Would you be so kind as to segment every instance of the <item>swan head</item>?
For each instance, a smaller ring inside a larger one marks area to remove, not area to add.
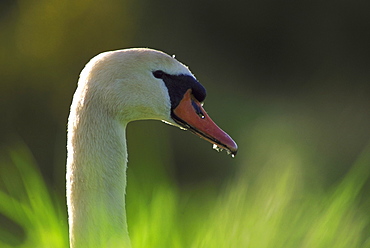
[[[219,128],[208,115],[202,106],[206,96],[206,90],[197,80],[188,68],[173,57],[157,50],[142,48],[134,48],[101,53],[92,59],[85,67],[81,73],[75,98],[81,99],[76,104],[76,108],[85,104],[93,105],[101,111],[124,123],[136,120],[149,119],[157,119],[190,131],[214,144],[215,149],[221,148],[226,150],[234,156],[237,151],[237,146],[230,136]]]

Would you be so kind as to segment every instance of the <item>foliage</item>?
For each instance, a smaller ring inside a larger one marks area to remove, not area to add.
[[[196,191],[181,192],[168,179],[147,189],[133,183],[129,187],[128,217],[133,247],[138,248],[143,247],[198,247],[308,247],[369,247],[368,229],[370,224],[369,217],[361,208],[360,199],[360,192],[369,175],[370,152],[366,150],[359,157],[345,177],[331,190],[320,190],[310,187],[299,178],[300,170],[293,156],[289,157],[277,169],[262,170],[257,178],[252,178],[243,172],[218,193],[206,186]],[[24,235],[15,235],[12,230],[1,224],[0,235],[0,247],[67,247],[67,219],[61,202],[56,199],[53,192],[49,191],[36,167],[31,155],[25,148],[10,151],[9,155],[13,168],[1,172],[1,181],[3,189],[0,193],[0,213],[20,226],[24,231]],[[4,157],[1,164],[4,169],[4,164],[7,159]]]
[[[0,148],[9,147],[17,134],[23,139],[37,159],[37,164],[28,150],[22,146],[0,153],[0,247],[68,247],[68,233],[64,193],[52,189],[64,188],[66,120],[79,72],[90,58],[103,51],[132,47],[152,47],[169,53],[188,65],[208,91],[206,106],[213,119],[233,137],[242,149],[234,160],[199,147],[206,145],[188,134],[159,124],[134,124],[128,131],[130,161],[128,175],[127,207],[130,233],[134,247],[289,247],[370,247],[369,148],[356,158],[370,137],[368,49],[369,39],[369,10],[367,2],[309,1],[286,2],[266,1],[215,1],[210,4],[206,1],[151,1],[109,0],[99,1],[18,0],[0,2],[0,50],[1,54],[0,109]],[[51,181],[50,174],[58,175]]]
[[[9,153],[11,164],[14,168],[5,165],[3,160],[0,168],[6,169],[9,171],[1,171],[1,182],[4,187],[4,191],[0,191],[0,213],[4,215],[21,227],[24,232],[23,235],[16,237],[12,236],[12,230],[5,226],[1,225],[0,234],[0,246],[5,248],[14,246],[27,247],[67,247],[66,215],[62,210],[61,203],[55,199],[55,194],[49,191],[40,174],[29,151],[23,148]]]

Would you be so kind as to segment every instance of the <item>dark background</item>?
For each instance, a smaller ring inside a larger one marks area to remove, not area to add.
[[[263,157],[283,141],[311,156],[301,157],[308,175],[328,186],[338,181],[349,169],[369,141],[370,113],[370,7],[368,1],[167,1],[121,1],[115,0],[93,1],[61,1],[21,0],[17,1],[0,1],[0,148],[5,151],[20,142],[24,142],[34,155],[47,183],[64,197],[66,126],[69,109],[80,71],[90,58],[103,51],[134,47],[149,47],[165,51],[187,65],[207,89],[208,93],[205,108],[216,123],[232,136],[241,147],[236,159],[213,151],[208,144],[192,135],[156,121],[136,122],[128,126],[129,170],[143,170],[143,178],[156,169],[149,166],[154,157],[165,162],[165,170],[179,186],[185,187],[205,183],[218,185],[229,176],[238,172],[238,168],[245,167],[252,171],[259,168],[258,156]],[[268,137],[261,141],[261,135]],[[253,152],[259,147],[258,154]]]

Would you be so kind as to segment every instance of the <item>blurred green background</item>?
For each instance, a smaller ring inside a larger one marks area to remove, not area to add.
[[[233,137],[241,149],[235,159],[215,152],[208,143],[188,133],[155,121],[143,121],[130,124],[128,130],[129,167],[128,176],[128,208],[130,232],[135,247],[370,247],[370,198],[369,190],[370,150],[366,148],[370,140],[370,3],[366,1],[196,1],[48,0],[9,0],[0,2],[0,157],[1,189],[0,240],[2,245],[32,247],[41,240],[36,238],[30,243],[25,242],[33,235],[44,235],[44,230],[54,228],[59,239],[53,247],[66,247],[65,189],[66,126],[69,109],[80,71],[90,58],[103,51],[134,47],[150,47],[172,54],[188,66],[208,91],[205,108],[216,123]],[[49,213],[53,227],[43,227],[39,217]],[[30,205],[35,196],[40,198],[39,205]],[[39,234],[28,231],[38,229],[33,224],[38,218]],[[30,223],[21,222],[28,218]]]

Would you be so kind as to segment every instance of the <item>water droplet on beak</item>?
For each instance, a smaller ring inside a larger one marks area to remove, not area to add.
[[[213,149],[217,151],[218,153],[220,150],[220,148],[215,144],[213,144]]]

